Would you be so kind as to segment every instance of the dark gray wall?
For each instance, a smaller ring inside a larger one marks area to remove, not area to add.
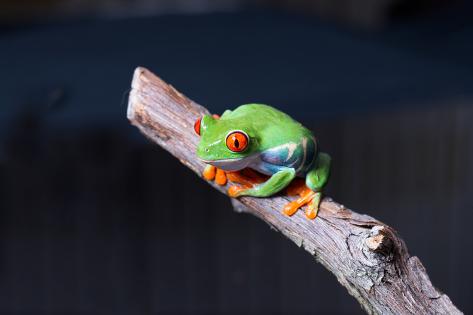
[[[471,221],[472,97],[471,26],[462,15],[398,26],[377,34],[355,33],[295,15],[244,13],[106,21],[88,21],[5,30],[0,35],[0,108],[0,313],[68,313],[75,314],[224,313],[345,314],[362,313],[358,305],[321,266],[314,264],[311,257],[254,218],[233,213],[226,197],[217,193],[162,150],[145,141],[125,120],[126,96],[134,65],[146,65],[193,99],[217,113],[248,101],[266,102],[283,109],[315,131],[323,148],[334,157],[333,175],[327,193],[350,208],[372,215],[397,228],[409,245],[412,254],[420,256],[435,284],[447,293],[464,312],[471,313],[472,253]]]

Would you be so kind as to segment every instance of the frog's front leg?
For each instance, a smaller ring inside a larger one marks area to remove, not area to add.
[[[253,185],[249,187],[243,183],[244,187],[235,186],[231,186],[228,191],[229,195],[232,197],[246,196],[263,197],[267,197],[272,195],[280,191],[289,185],[290,182],[294,179],[296,172],[294,168],[280,167],[280,169],[264,182]],[[251,180],[248,184],[252,184]]]
[[[215,183],[222,186],[226,185],[227,181],[227,177],[225,172],[221,169],[219,169],[212,165],[206,165],[202,174],[205,179],[209,181],[215,180]]]

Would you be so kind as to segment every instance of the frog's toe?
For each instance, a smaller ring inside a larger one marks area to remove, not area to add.
[[[283,213],[289,216],[292,216],[300,207],[299,203],[297,201],[293,201],[285,205],[285,206],[283,209]]]
[[[314,219],[317,217],[319,209],[321,198],[321,192],[315,192],[315,193],[312,199],[309,203],[307,208],[305,212],[307,218],[310,219]]]
[[[217,168],[216,167],[211,165],[207,165],[204,169],[203,173],[202,174],[205,179],[209,181],[215,180],[215,182],[219,185],[226,185],[227,181],[227,177],[225,171],[222,170]]]
[[[248,189],[249,188],[245,187],[233,185],[234,186],[230,186],[227,193],[228,193],[229,196],[233,198],[239,197],[242,193]]]
[[[216,167],[211,165],[206,165],[202,174],[205,179],[209,181],[214,180],[214,179],[216,175]]]
[[[225,171],[221,170],[222,169],[217,169],[216,172],[215,178],[215,182],[219,185],[223,186],[226,185],[227,181],[227,177]]]

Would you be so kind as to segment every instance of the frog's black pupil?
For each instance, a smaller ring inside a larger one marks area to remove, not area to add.
[[[236,148],[239,148],[239,143],[238,139],[235,139],[235,143],[234,143]]]

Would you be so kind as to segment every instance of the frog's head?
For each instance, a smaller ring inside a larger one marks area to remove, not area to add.
[[[256,137],[256,133],[252,130],[251,125],[246,124],[238,119],[219,119],[216,117],[205,115],[196,121],[194,128],[197,134],[201,136],[197,149],[197,156],[204,162],[215,166],[224,170],[233,171],[242,169],[246,167],[257,157],[258,147],[258,141]]]

